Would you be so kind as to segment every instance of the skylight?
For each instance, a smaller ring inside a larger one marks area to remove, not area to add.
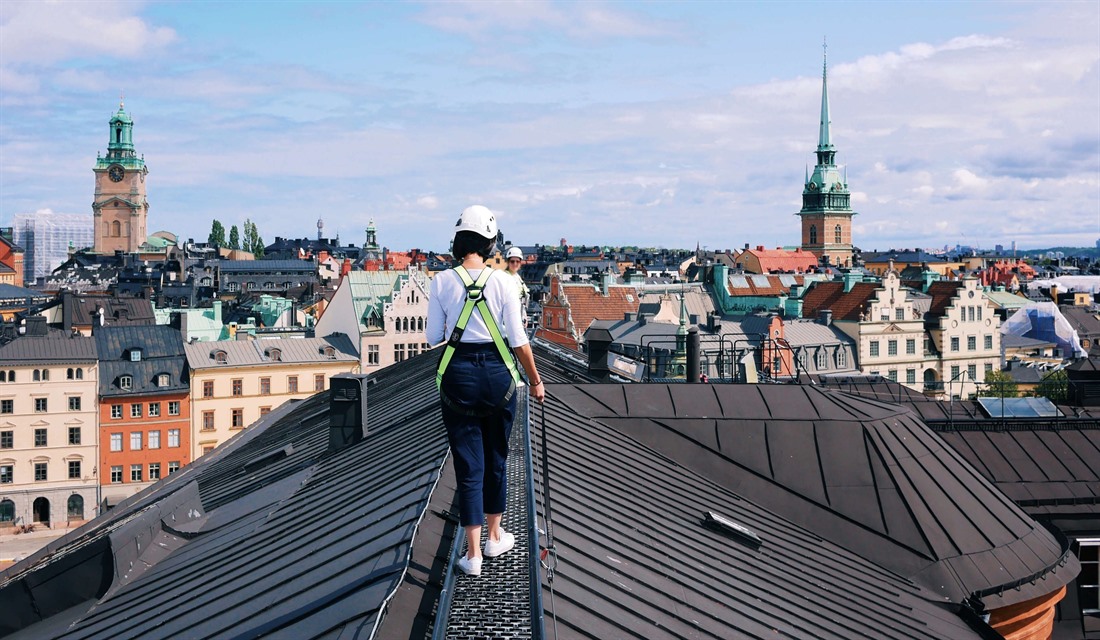
[[[703,525],[709,528],[729,536],[740,542],[749,546],[755,550],[759,548],[762,544],[762,539],[752,530],[724,516],[708,511],[704,516]]]

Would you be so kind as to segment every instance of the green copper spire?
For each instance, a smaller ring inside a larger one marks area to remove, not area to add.
[[[144,160],[138,157],[135,151],[133,141],[133,120],[125,110],[121,97],[118,110],[109,121],[109,135],[108,148],[106,157],[99,157],[97,161],[97,168],[103,168],[114,164],[118,164],[130,169],[139,169],[144,167]]]
[[[836,151],[831,142],[831,124],[827,86],[827,45],[823,42],[823,75],[819,139],[818,152],[829,151]]]

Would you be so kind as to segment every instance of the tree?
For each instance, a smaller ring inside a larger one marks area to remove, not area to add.
[[[238,227],[235,225],[233,225],[230,230],[229,241],[228,245],[230,249],[237,250],[241,249]]]
[[[985,387],[980,390],[979,396],[986,397],[1018,397],[1018,385],[1011,375],[1003,371],[993,370],[985,373]]]
[[[264,245],[263,240],[260,236],[256,224],[246,219],[244,226],[244,249],[253,253],[256,258],[262,258],[264,254]]]
[[[221,222],[215,219],[213,221],[210,233],[208,237],[208,244],[215,246],[225,246],[225,229]]]
[[[1068,375],[1064,369],[1060,369],[1049,373],[1042,378],[1034,393],[1036,397],[1045,397],[1053,403],[1064,403],[1068,397]]]

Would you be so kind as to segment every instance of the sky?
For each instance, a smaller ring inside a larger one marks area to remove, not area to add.
[[[586,244],[723,249],[798,245],[802,186],[818,140],[824,43],[826,39],[832,136],[852,194],[854,243],[864,251],[908,248],[1093,246],[1100,238],[1100,2],[405,2],[63,2],[6,0],[0,4],[0,225],[11,225],[15,214],[42,211],[91,215],[96,154],[107,152],[108,124],[122,97],[134,123],[134,145],[148,165],[149,227],[204,241],[215,218],[229,228],[251,218],[265,239],[315,237],[321,219],[325,236],[361,245],[371,219],[384,247],[445,251],[462,208],[480,202],[495,211],[506,239],[518,244]]]

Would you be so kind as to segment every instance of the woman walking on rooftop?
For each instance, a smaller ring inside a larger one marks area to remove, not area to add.
[[[427,341],[434,346],[446,340],[437,373],[444,424],[447,431],[457,478],[461,524],[466,532],[467,550],[457,565],[467,575],[481,575],[482,556],[496,557],[513,548],[515,537],[500,526],[506,503],[506,459],[516,404],[515,390],[520,378],[502,333],[510,337],[511,347],[528,376],[530,397],[542,403],[545,393],[522,322],[516,279],[484,265],[494,250],[498,231],[494,214],[482,205],[465,208],[456,224],[452,253],[459,265],[432,278],[426,333]],[[482,525],[489,526],[483,554],[480,543]]]

